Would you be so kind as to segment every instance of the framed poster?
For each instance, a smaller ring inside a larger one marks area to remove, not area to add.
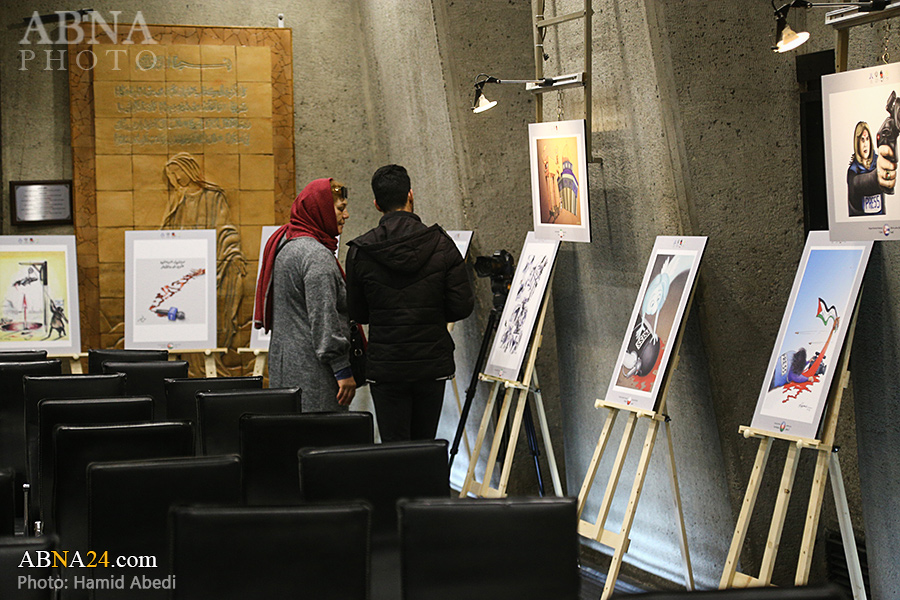
[[[473,231],[469,230],[468,231],[460,230],[448,230],[446,232],[453,240],[464,259],[467,257],[468,251],[473,235]]]
[[[655,410],[662,378],[671,357],[671,351],[685,316],[685,310],[693,288],[707,238],[701,236],[693,237],[657,236],[619,354],[605,400],[629,409]]]
[[[572,120],[529,124],[529,143],[534,229],[537,238],[582,242],[590,242],[590,229],[588,203],[588,178],[584,120]]]
[[[46,350],[50,356],[81,353],[80,323],[75,242],[75,236],[0,236],[0,288],[3,292],[3,302],[0,311],[0,351],[31,350]]]
[[[484,373],[508,380],[515,380],[519,374],[553,268],[559,244],[559,240],[546,240],[538,239],[533,232],[528,232],[502,313]]]
[[[216,233],[215,229],[195,230],[125,231],[125,347],[139,349],[207,349],[216,347]]]
[[[266,332],[261,328],[258,329],[251,326],[251,332],[249,345],[250,349],[268,350],[270,340],[271,336],[271,332]],[[281,226],[263,226],[261,236],[260,249],[258,261],[257,280],[258,283],[261,268],[263,263],[263,256],[266,245],[269,239]],[[255,295],[254,298],[254,310],[253,314],[255,315]]]
[[[848,328],[873,242],[831,242],[826,231],[812,231],[809,235],[785,311],[751,424],[751,428],[806,438],[816,438],[820,420]]]
[[[896,239],[900,226],[900,194],[897,190],[897,139],[900,128],[900,65],[895,63],[824,76],[822,80],[826,184],[830,239],[839,241]]]

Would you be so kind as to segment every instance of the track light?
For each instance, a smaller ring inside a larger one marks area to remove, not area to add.
[[[774,0],[771,0],[776,20],[776,44],[772,48],[775,52],[783,53],[799,47],[809,39],[810,34],[804,31],[796,32],[787,24],[787,17],[791,8],[836,7],[855,7],[861,12],[868,12],[884,10],[889,0],[876,0],[865,2],[857,2],[833,3],[827,2],[815,3],[804,0],[793,0],[776,9]]]
[[[489,100],[484,94],[483,88],[487,83],[498,84],[525,84],[526,90],[538,93],[547,91],[551,89],[561,89],[583,85],[583,73],[579,73],[533,80],[524,80],[500,79],[483,73],[478,75],[475,82],[475,95],[472,109],[474,113],[481,113],[495,106],[498,102]]]

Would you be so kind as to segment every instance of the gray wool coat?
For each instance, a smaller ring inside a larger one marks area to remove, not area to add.
[[[347,410],[336,402],[338,387],[334,374],[349,365],[349,320],[347,306],[345,284],[334,256],[324,245],[309,237],[299,237],[286,242],[277,253],[273,269],[273,322],[269,352],[269,368],[270,388],[300,386],[303,412]]]

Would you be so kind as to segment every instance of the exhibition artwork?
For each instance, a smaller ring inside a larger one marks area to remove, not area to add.
[[[585,145],[585,122],[581,120],[572,120],[529,124],[529,145],[530,155],[534,230],[538,238],[569,241],[590,242],[590,229],[588,203],[587,160]]]
[[[0,236],[0,286],[3,296],[0,312],[0,350],[6,351],[43,349],[50,355],[78,354],[81,350],[80,327],[75,244],[75,236]]]
[[[126,251],[125,278],[126,285],[125,304],[126,317],[125,348],[182,349],[208,349],[216,347],[216,230],[169,230],[165,231],[125,231]]]
[[[815,438],[850,322],[873,242],[831,242],[826,231],[812,231],[809,235],[769,363],[751,425],[755,429],[804,438]]]
[[[900,194],[896,193],[897,162],[898,158],[897,141],[900,130],[900,65],[891,64],[828,75],[822,77],[826,181],[830,239],[838,241],[895,239],[900,225]]]
[[[672,355],[673,346],[684,319],[686,309],[694,284],[707,238],[701,236],[691,237],[657,236],[629,322],[629,326],[622,344],[605,400],[632,410],[655,410],[662,379]]]
[[[484,373],[503,379],[513,380],[517,377],[529,345],[551,275],[559,245],[559,241],[538,239],[533,232],[528,232],[501,316]]]
[[[448,230],[446,232],[454,242],[464,259],[467,257],[468,251],[473,235],[473,231],[469,230]]]
[[[268,350],[271,336],[271,332],[267,331],[263,328],[251,328],[249,348],[255,350]],[[263,256],[266,245],[271,237],[280,227],[271,225],[261,227],[260,247],[256,280],[258,283],[263,260]],[[255,313],[255,296],[254,298],[254,315]]]

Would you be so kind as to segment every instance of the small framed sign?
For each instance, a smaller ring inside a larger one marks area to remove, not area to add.
[[[73,224],[72,180],[54,180],[49,181],[10,181],[11,221],[13,225],[44,224]]]

